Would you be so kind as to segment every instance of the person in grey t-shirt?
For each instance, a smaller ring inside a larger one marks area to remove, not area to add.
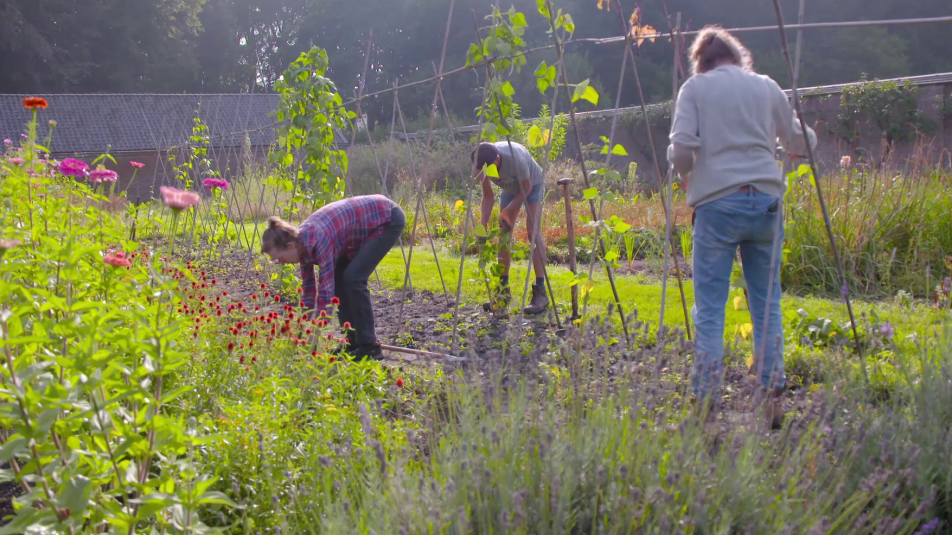
[[[540,202],[544,197],[544,183],[542,169],[523,145],[514,142],[502,141],[494,143],[482,142],[474,149],[471,156],[476,165],[475,179],[482,183],[481,222],[484,227],[488,225],[495,202],[495,198],[492,183],[501,188],[499,217],[500,227],[503,232],[511,232],[519,215],[523,202],[527,207],[526,220],[530,244],[537,229],[541,208]],[[544,281],[546,256],[544,240],[541,235],[535,238],[536,246],[532,260],[535,282],[532,287],[532,300],[523,312],[530,315],[542,313],[548,304]],[[497,257],[504,268],[501,280],[503,302],[508,303],[510,296],[508,282],[511,260],[509,251],[502,247]],[[490,165],[494,165],[498,178],[486,173]],[[492,303],[486,303],[483,308],[488,311],[493,309]]]

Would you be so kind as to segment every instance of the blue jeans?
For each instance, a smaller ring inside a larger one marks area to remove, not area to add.
[[[697,207],[694,234],[694,277],[695,304],[692,310],[696,333],[693,385],[698,397],[710,396],[718,386],[723,375],[725,314],[735,254],[739,246],[747,286],[750,310],[754,329],[755,371],[760,367],[760,378],[764,387],[782,387],[785,382],[783,362],[783,328],[780,304],[781,290],[779,275],[784,234],[782,225],[778,226],[781,216],[779,198],[758,192],[752,188],[748,191],[735,193]],[[775,240],[777,249],[770,296],[768,325],[765,345],[763,325],[768,304],[768,287],[771,283],[771,256]]]

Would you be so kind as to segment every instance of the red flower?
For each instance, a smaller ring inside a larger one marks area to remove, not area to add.
[[[322,318],[327,316],[326,312],[325,310],[321,310],[319,314]]]
[[[345,322],[343,325],[343,329],[345,330],[349,330],[351,329],[351,325],[350,322]]]
[[[399,388],[403,388],[404,384],[404,379],[402,378],[397,378],[395,382],[396,386]]]
[[[245,361],[245,356],[243,355],[242,354],[239,358],[239,362],[243,364]]]
[[[226,296],[228,295],[227,291],[223,291],[222,294],[222,296]],[[241,306],[240,302],[239,304],[239,308]]]
[[[329,362],[332,363],[336,361],[336,357],[332,356],[329,358]]]
[[[264,293],[264,297],[268,297],[270,296],[270,292],[266,291]]]
[[[24,98],[22,102],[24,107],[28,109],[34,110],[37,108],[45,109],[49,106],[47,102],[44,98],[34,97],[30,97],[28,98]]]
[[[340,302],[339,298],[335,297],[332,297],[331,302],[331,304],[336,306],[340,304]]]
[[[128,162],[134,167],[141,169],[142,168],[146,165],[144,164],[139,162],[133,161]]]
[[[253,356],[251,360],[253,364],[257,362],[257,358],[255,355],[254,358]]]
[[[252,294],[251,298],[254,300],[258,299],[256,294]]]
[[[296,292],[300,294],[301,293],[303,293],[303,289],[302,287],[298,287],[296,290]]]
[[[260,283],[260,288],[262,289],[266,288],[266,284],[264,283]]]
[[[234,344],[233,342],[229,342],[227,346],[228,350],[229,355],[230,354],[233,352],[234,348]]]
[[[280,297],[277,295],[274,296],[274,301],[277,302],[281,301],[280,300]]]
[[[217,283],[217,280],[213,278],[211,281],[211,282],[213,285]]]

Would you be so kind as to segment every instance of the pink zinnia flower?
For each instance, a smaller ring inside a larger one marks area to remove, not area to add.
[[[16,239],[10,240],[0,240],[0,258],[2,258],[6,250],[16,247],[20,246],[22,242]]]
[[[160,193],[164,203],[174,211],[179,211],[197,205],[200,201],[200,197],[197,193],[185,191],[166,186],[161,186]]]
[[[116,182],[118,177],[116,172],[108,169],[98,168],[88,172],[88,178],[91,183],[110,182]]]
[[[125,258],[125,254],[120,252],[113,255],[106,255],[104,258],[104,263],[116,267],[127,267],[131,265],[132,261]]]
[[[78,178],[87,176],[87,170],[89,166],[85,162],[72,158],[67,158],[60,162],[58,168],[60,173],[64,175],[76,177]]]
[[[223,179],[213,178],[205,178],[203,181],[203,186],[209,189],[216,187],[223,189],[228,189],[229,185],[228,181]]]
[[[15,157],[8,160],[11,164],[19,166],[25,163],[25,158]]]
[[[139,162],[133,161],[128,162],[134,167],[142,169],[145,165],[145,164]]]
[[[12,140],[8,139],[4,139],[3,141],[5,145],[12,145]]]

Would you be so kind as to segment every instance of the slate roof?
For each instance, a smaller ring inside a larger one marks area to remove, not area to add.
[[[40,111],[38,130],[40,140],[46,137],[50,118],[57,121],[51,148],[54,153],[83,152],[102,153],[109,144],[112,151],[133,151],[152,150],[184,145],[191,135],[194,117],[199,116],[207,127],[212,145],[218,147],[241,147],[244,130],[258,130],[249,133],[252,145],[266,145],[276,139],[275,120],[269,114],[276,109],[279,97],[274,94],[242,94],[0,94],[0,137],[17,140],[31,117],[31,112],[21,106],[24,97],[41,97],[47,100],[49,108]]]

